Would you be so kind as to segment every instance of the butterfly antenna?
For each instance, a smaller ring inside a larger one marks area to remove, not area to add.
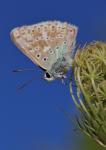
[[[35,71],[35,68],[19,68],[14,70],[11,72],[17,73],[15,72],[19,72],[30,71]]]
[[[21,90],[22,89],[32,82],[35,78],[34,76],[33,78],[32,78],[24,83],[20,86],[17,87],[18,90]]]

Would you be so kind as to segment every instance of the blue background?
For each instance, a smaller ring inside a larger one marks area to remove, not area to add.
[[[0,0],[0,150],[48,150],[64,150],[70,148],[76,150],[81,146],[79,142],[81,137],[79,133],[73,131],[74,126],[70,122],[61,110],[64,109],[70,111],[70,116],[74,116],[76,109],[72,101],[69,90],[69,87],[62,85],[60,81],[55,81],[51,83],[48,83],[42,79],[43,72],[37,67],[35,72],[28,72],[13,74],[12,70],[20,67],[24,68],[31,67],[35,67],[35,65],[15,47],[10,38],[9,34],[12,29],[17,26],[26,25],[48,20],[56,20],[67,21],[78,26],[79,28],[77,39],[77,43],[83,44],[86,42],[90,42],[94,40],[99,40],[106,41],[106,0]],[[21,91],[17,91],[16,86],[28,80],[35,75],[35,80]],[[69,108],[69,104],[71,104],[71,109]]]

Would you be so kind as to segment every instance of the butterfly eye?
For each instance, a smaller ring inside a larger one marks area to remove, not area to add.
[[[54,79],[54,78],[50,73],[46,72],[44,75],[44,79],[46,79],[48,81],[53,81]]]
[[[51,76],[47,71],[46,74],[45,74],[47,78],[51,78]]]

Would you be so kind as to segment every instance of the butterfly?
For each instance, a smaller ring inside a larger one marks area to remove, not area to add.
[[[44,70],[44,79],[46,79],[48,81],[52,81],[56,79],[62,79],[66,78],[66,74],[69,70],[71,65],[72,65],[73,54],[75,50],[75,46],[77,31],[77,27],[73,25],[66,22],[56,21],[44,21],[46,22],[36,23],[38,24],[29,25],[18,27],[12,30],[10,34],[12,40],[15,44],[28,58],[32,60],[33,63],[37,65]]]

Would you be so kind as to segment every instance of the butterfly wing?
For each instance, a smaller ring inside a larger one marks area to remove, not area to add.
[[[29,58],[36,64],[40,66],[42,68],[46,70],[48,70],[51,68],[52,64],[56,62],[58,58],[63,56],[64,54],[72,51],[74,42],[76,37],[77,29],[76,27],[66,23],[62,23],[58,21],[47,21],[49,22],[44,22],[37,24],[27,26],[23,26],[18,28],[13,29],[11,32],[11,37],[13,41],[20,50]]]
[[[77,27],[69,24],[67,26],[66,33],[66,37],[65,37],[63,42],[60,46],[59,44],[59,50],[57,50],[59,51],[55,50],[57,54],[58,58],[62,57],[66,54],[70,55],[70,57],[72,57],[75,49],[74,50],[76,39],[77,31]]]

